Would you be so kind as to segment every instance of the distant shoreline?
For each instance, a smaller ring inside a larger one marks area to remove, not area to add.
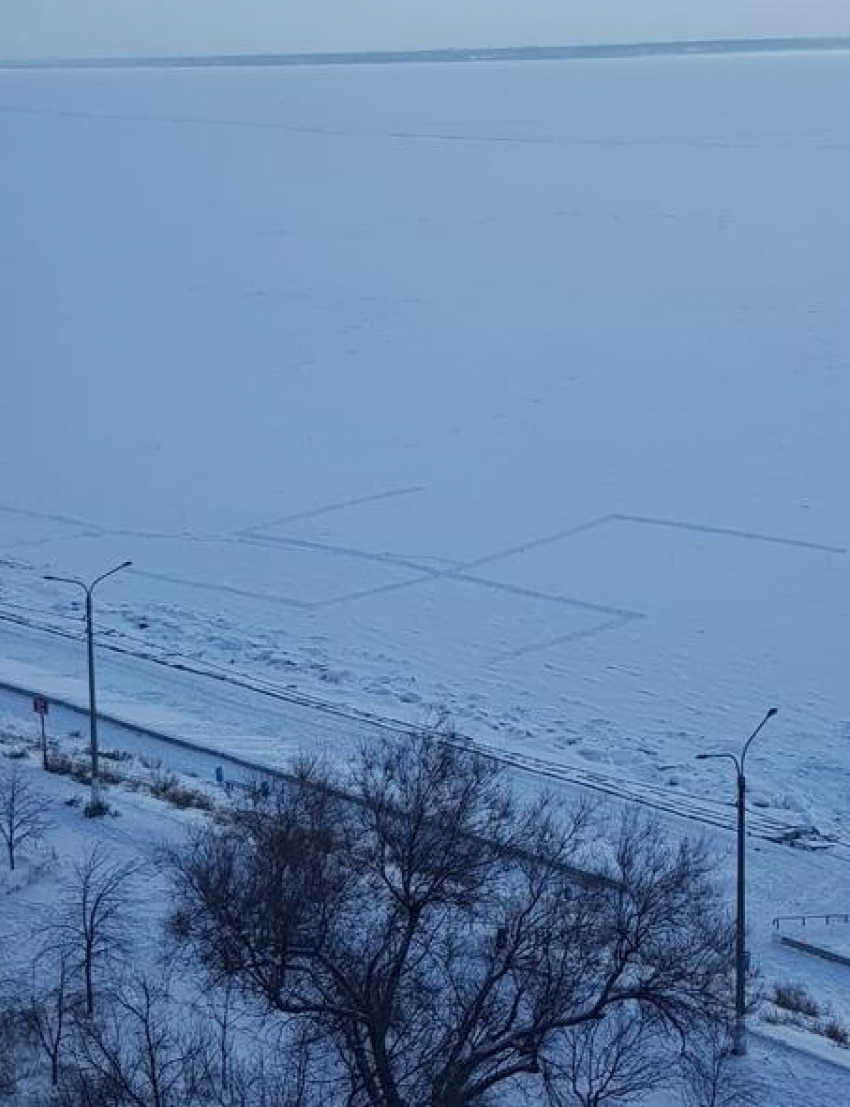
[[[826,38],[792,38],[728,39],[562,46],[542,46],[307,53],[279,53],[232,55],[209,55],[12,60],[0,61],[1,70],[180,68],[257,68],[438,63],[467,63],[645,58],[672,56],[698,56],[850,51],[850,37]]]

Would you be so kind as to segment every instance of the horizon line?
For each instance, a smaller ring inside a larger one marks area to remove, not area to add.
[[[125,55],[70,58],[33,58],[0,60],[0,70],[37,69],[181,68],[318,66],[423,63],[570,60],[666,56],[770,53],[831,52],[850,50],[850,36],[775,37],[666,40],[544,46],[458,47],[307,52],[274,52],[227,54],[203,54]]]

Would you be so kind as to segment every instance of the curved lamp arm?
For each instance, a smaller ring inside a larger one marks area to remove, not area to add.
[[[738,757],[731,753],[697,753],[696,759],[701,760],[724,759],[732,761],[735,766],[737,776],[742,775],[742,764]]]
[[[89,587],[89,591],[93,591],[96,586],[104,580],[120,571],[129,567],[133,564],[131,560],[126,560],[100,576],[93,581]]]
[[[45,574],[43,579],[54,582],[67,583],[80,587],[87,595],[89,591],[88,586],[82,581],[76,578],[65,577],[49,574]]]
[[[778,709],[772,706],[768,711],[758,726],[749,737],[743,749],[741,757],[741,773],[743,774],[745,759],[750,746],[753,741],[770,719],[778,713]]]

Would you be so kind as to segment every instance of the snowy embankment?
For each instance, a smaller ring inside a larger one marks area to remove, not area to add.
[[[44,838],[20,851],[15,872],[0,876],[0,924],[6,968],[6,987],[37,987],[45,967],[43,949],[50,948],[51,928],[61,916],[62,905],[74,888],[75,868],[98,846],[111,864],[133,867],[132,891],[128,890],[125,912],[132,921],[126,947],[126,968],[147,973],[151,979],[169,971],[160,961],[163,948],[160,933],[169,902],[167,883],[157,863],[162,845],[176,845],[203,816],[204,807],[228,802],[224,793],[213,784],[207,760],[199,754],[195,772],[185,751],[149,741],[133,754],[123,752],[131,736],[125,729],[115,745],[104,745],[104,777],[112,782],[106,791],[113,814],[101,820],[84,819],[80,813],[88,788],[73,776],[86,770],[85,742],[77,735],[51,739],[51,758],[57,765],[65,754],[72,776],[43,773],[31,728],[5,714],[0,721],[0,773],[21,772],[28,785],[45,801],[48,827]],[[820,1107],[829,1102],[840,1102],[850,1081],[850,1073],[841,1051],[820,1036],[758,1022],[746,1068],[765,1090],[764,1103],[775,1104],[778,1094],[789,1107]],[[204,1018],[202,996],[182,973],[170,986],[179,988],[185,1018],[192,1011]],[[46,1058],[41,1066],[29,1061],[24,1067],[23,1088],[35,1089],[47,1078]],[[660,1092],[646,1101],[649,1107],[669,1107],[669,1100]],[[173,772],[171,761],[180,759],[184,772]]]

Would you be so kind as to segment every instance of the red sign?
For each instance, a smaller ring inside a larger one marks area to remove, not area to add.
[[[42,717],[46,716],[49,712],[48,700],[42,696],[33,696],[33,711]]]

